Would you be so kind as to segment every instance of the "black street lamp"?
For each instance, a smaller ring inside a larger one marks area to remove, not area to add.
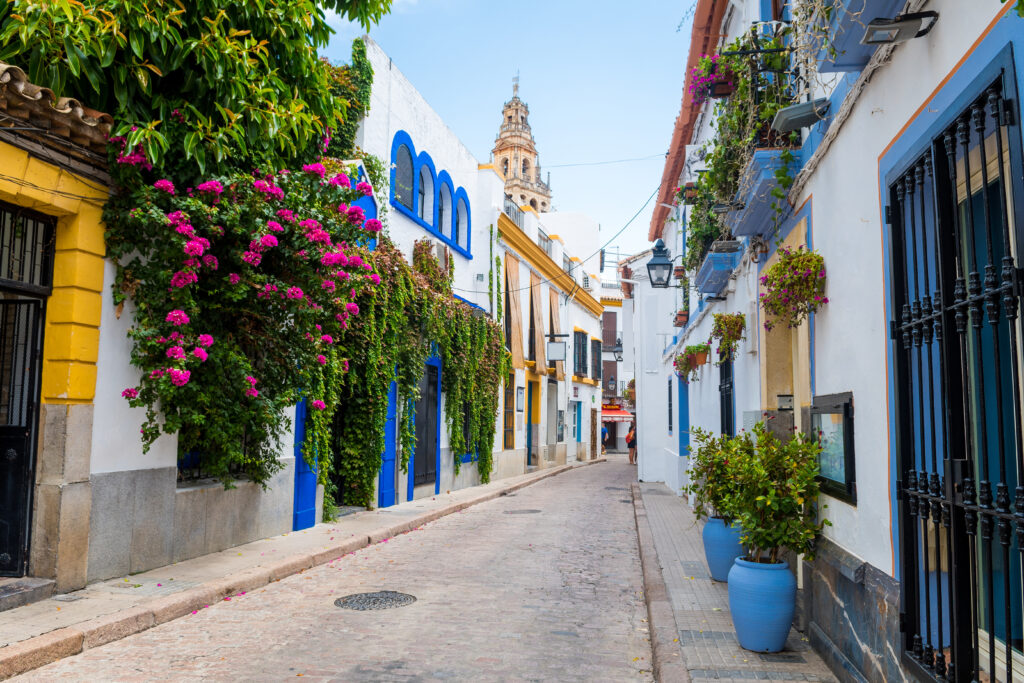
[[[667,288],[672,275],[672,271],[673,265],[666,248],[662,239],[658,239],[655,243],[652,253],[652,258],[648,261],[647,266],[651,286],[655,288]]]
[[[621,338],[618,338],[613,348],[614,359],[618,362],[622,362],[623,358],[623,347]]]

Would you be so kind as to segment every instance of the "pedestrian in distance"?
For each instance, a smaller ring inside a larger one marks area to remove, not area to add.
[[[608,429],[606,425],[602,424],[601,438],[602,442],[602,455],[606,454],[606,448],[608,440],[609,434]]]
[[[637,462],[636,446],[637,432],[635,420],[630,424],[630,429],[626,437],[626,443],[628,450],[629,464],[636,464]]]

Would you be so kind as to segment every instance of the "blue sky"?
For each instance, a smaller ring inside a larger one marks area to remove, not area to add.
[[[520,95],[530,106],[530,121],[540,155],[542,172],[550,171],[555,209],[565,211],[582,211],[597,219],[607,237],[620,229],[657,188],[680,102],[690,31],[689,20],[676,32],[691,2],[636,1],[629,3],[599,1],[557,0],[499,3],[487,0],[396,0],[391,14],[369,32],[453,130],[483,163],[487,162],[500,123],[502,104],[512,96],[512,77],[520,73]],[[614,244],[628,254],[648,247],[646,238],[654,199]],[[363,33],[359,27],[335,20],[337,34],[322,54],[337,63],[349,60],[351,40]],[[589,166],[557,166],[654,156],[641,161]]]

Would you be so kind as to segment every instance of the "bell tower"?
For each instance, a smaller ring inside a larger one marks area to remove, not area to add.
[[[493,165],[505,183],[505,193],[519,206],[530,206],[539,213],[551,211],[551,190],[549,184],[542,180],[537,150],[528,120],[529,110],[527,104],[519,98],[519,75],[513,79],[513,97],[504,104],[501,124],[492,153]]]

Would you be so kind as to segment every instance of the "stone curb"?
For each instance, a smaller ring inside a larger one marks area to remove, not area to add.
[[[272,564],[249,568],[202,584],[184,591],[37,636],[0,648],[0,680],[4,680],[59,660],[140,632],[186,615],[244,591],[249,592],[307,569],[336,560],[347,554],[417,528],[440,518],[505,495],[567,471],[606,461],[605,456],[572,465],[563,465],[539,471],[536,476],[420,515],[412,519],[371,532],[367,535],[342,540],[327,548],[284,558]]]
[[[682,683],[689,683],[690,677],[678,638],[678,629],[661,570],[652,532],[638,483],[632,483],[631,488],[644,585],[644,594],[648,612],[648,619],[653,661],[653,675],[656,681],[670,681]]]

